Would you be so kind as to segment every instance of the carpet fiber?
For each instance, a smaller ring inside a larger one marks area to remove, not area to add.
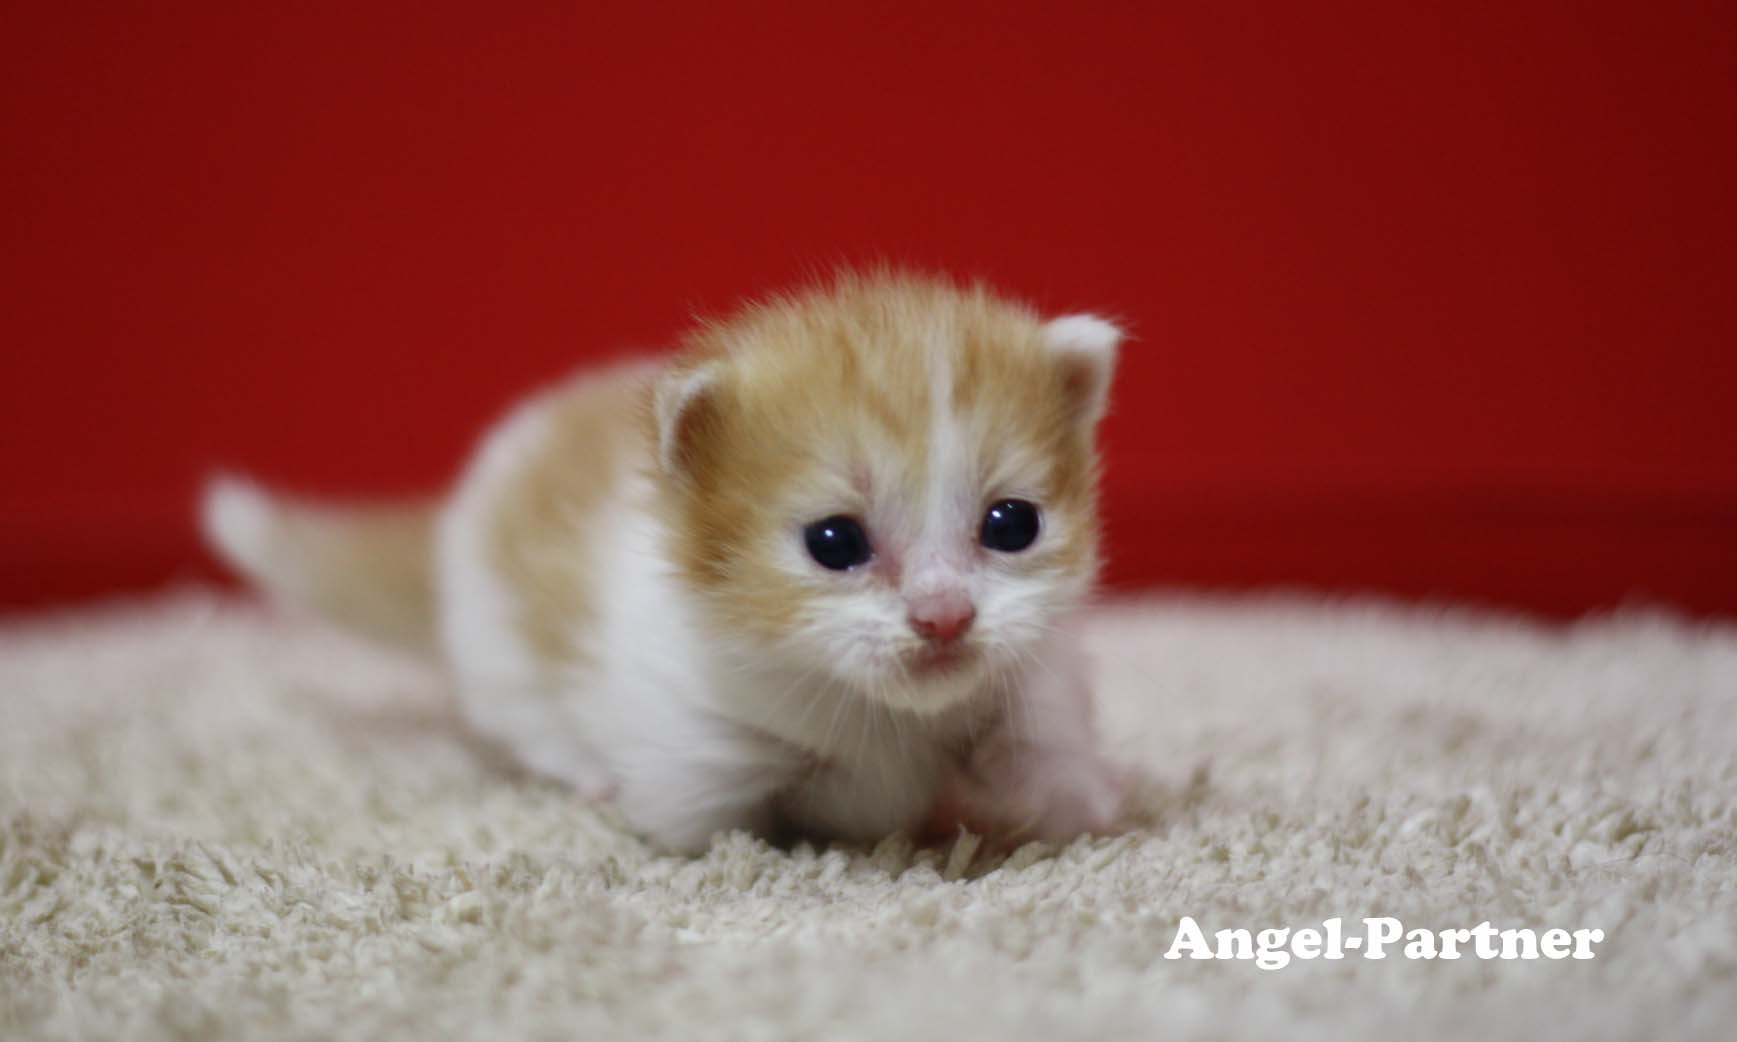
[[[1553,630],[1506,618],[1359,602],[1157,599],[1104,611],[1091,631],[1110,749],[1145,775],[1133,829],[1120,837],[992,855],[967,837],[933,850],[891,838],[872,850],[778,850],[736,834],[698,860],[656,856],[599,810],[513,768],[466,736],[435,676],[331,633],[199,593],[0,627],[0,1037],[141,1039],[784,1038],[1728,1038],[1737,1015],[1737,631],[1640,611]],[[1409,927],[1603,928],[1593,961],[1300,960],[1274,971],[1249,962],[1163,959],[1183,915],[1206,929],[1319,926],[1326,917],[1396,916]]]

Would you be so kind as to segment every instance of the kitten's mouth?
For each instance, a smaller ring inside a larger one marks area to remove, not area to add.
[[[977,661],[978,655],[974,649],[961,643],[923,648],[911,655],[908,661],[908,668],[911,675],[920,679],[932,679],[967,668]]]

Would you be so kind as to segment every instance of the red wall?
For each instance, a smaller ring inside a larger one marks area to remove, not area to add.
[[[1109,427],[1111,574],[1117,583],[1292,584],[1475,598],[1564,613],[1636,596],[1737,613],[1737,205],[1737,7],[1729,5],[1363,4],[1000,4],[869,15],[861,5],[301,4],[12,4],[0,18],[0,343],[0,602],[29,605],[209,574],[190,526],[197,477],[225,464],[301,489],[338,493],[415,489],[449,476],[480,424],[528,386],[618,346],[663,344],[691,315],[845,261],[883,258],[985,277],[1052,308],[1104,308],[1135,329]]]

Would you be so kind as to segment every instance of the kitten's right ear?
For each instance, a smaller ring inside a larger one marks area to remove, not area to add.
[[[1087,314],[1073,314],[1052,319],[1043,326],[1045,343],[1050,351],[1065,367],[1068,393],[1073,397],[1078,414],[1088,425],[1095,425],[1105,412],[1110,385],[1114,372],[1118,346],[1124,334],[1118,326],[1098,316]]]
[[[654,390],[654,412],[657,430],[659,462],[665,472],[675,476],[689,474],[695,461],[696,451],[715,415],[715,397],[720,373],[717,363],[706,363],[695,367],[679,368],[660,377]]]

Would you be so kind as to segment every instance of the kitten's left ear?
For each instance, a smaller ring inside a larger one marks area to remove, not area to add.
[[[1118,345],[1124,336],[1121,329],[1105,319],[1089,314],[1075,314],[1049,320],[1042,329],[1046,345],[1063,365],[1068,393],[1073,397],[1081,418],[1089,425],[1097,422],[1104,413],[1115,366]]]

